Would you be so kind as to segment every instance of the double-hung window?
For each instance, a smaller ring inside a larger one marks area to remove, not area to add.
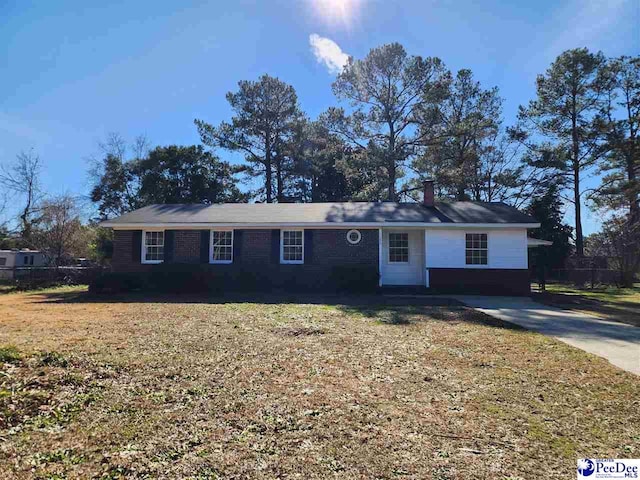
[[[487,233],[467,233],[465,238],[466,242],[465,259],[466,265],[488,265],[488,248]]]
[[[164,231],[143,231],[142,252],[142,263],[160,263],[164,261]]]
[[[409,244],[408,233],[389,233],[389,263],[409,263]]]
[[[233,259],[233,230],[213,230],[211,233],[211,240],[212,244],[211,249],[211,263],[232,263]]]
[[[298,264],[304,263],[304,230],[281,230],[280,255],[281,263]]]

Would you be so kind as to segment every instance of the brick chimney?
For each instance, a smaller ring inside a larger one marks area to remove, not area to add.
[[[428,179],[423,181],[424,194],[424,198],[423,202],[425,206],[430,207],[434,207],[434,180]]]

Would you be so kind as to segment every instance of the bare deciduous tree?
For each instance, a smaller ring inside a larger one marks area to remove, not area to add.
[[[76,199],[68,195],[63,195],[58,197],[45,200],[41,204],[38,228],[33,234],[35,246],[44,253],[50,263],[58,266],[73,256],[86,254],[89,242],[89,231],[81,224],[80,211]]]
[[[20,224],[20,232],[23,239],[28,245],[32,239],[33,228],[35,221],[34,216],[38,209],[38,205],[42,198],[42,194],[40,182],[41,164],[39,156],[32,150],[29,151],[18,154],[15,161],[11,164],[0,169],[0,182],[8,191],[8,195],[20,197],[23,203],[20,208],[19,218]]]
[[[595,246],[593,254],[598,255],[602,255],[608,257],[614,268],[619,272],[620,278],[621,286],[626,287],[632,287],[637,273],[640,269],[640,224],[635,221],[630,214],[621,216],[616,216],[606,221],[603,225],[602,231],[591,236],[592,242]]]

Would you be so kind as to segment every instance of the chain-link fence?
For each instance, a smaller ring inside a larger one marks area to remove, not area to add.
[[[6,283],[10,283],[21,289],[40,288],[46,286],[88,284],[104,271],[103,267],[98,266],[84,267],[72,266],[66,267],[0,267],[0,279]]]

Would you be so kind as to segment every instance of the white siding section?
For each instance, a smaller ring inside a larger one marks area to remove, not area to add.
[[[20,251],[2,250],[0,253],[0,258],[4,258],[4,265],[0,265],[0,268],[5,267],[29,267],[31,266],[36,267],[43,266],[45,262],[44,259],[44,255],[38,251]],[[29,257],[26,266],[24,263],[24,256]],[[33,255],[34,259],[33,265],[31,265],[30,258]]]
[[[471,229],[467,230],[459,228],[455,229],[426,229],[426,268],[481,268],[524,269],[528,268],[527,245],[527,230],[523,228],[487,229],[488,230]],[[486,233],[488,237],[488,265],[465,265],[465,233]]]
[[[382,229],[382,236],[381,280],[382,285],[424,285],[424,237],[423,230],[416,229],[412,230],[392,229],[393,230]],[[409,263],[389,263],[389,232],[408,233],[409,245]]]

